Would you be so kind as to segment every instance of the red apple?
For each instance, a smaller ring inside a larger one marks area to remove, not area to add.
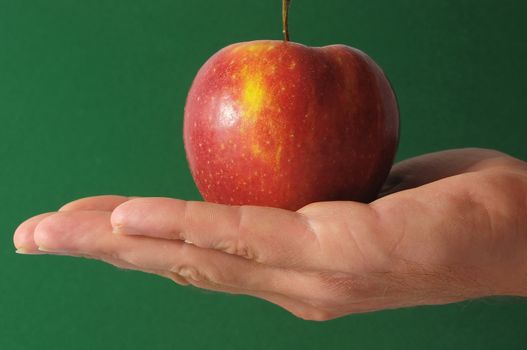
[[[392,165],[398,144],[399,118],[396,98],[384,73],[374,61],[364,53],[349,46],[337,45],[322,47],[310,47],[287,41],[253,41],[230,45],[216,53],[201,67],[190,89],[185,106],[184,131],[184,143],[191,172],[201,194],[207,201],[234,205],[251,204],[296,210],[311,202],[338,200],[370,201],[375,198]]]
[[[343,45],[335,45],[318,48],[312,48],[289,41],[288,24],[288,11],[290,0],[282,0],[282,12],[284,41],[257,41],[235,44],[222,49],[208,60],[199,71],[188,94],[185,110],[184,131],[184,143],[191,171],[200,192],[207,201],[239,205],[248,204],[279,207],[296,210],[312,202],[338,200],[370,201],[375,198],[392,165],[398,143],[399,129],[399,118],[396,98],[387,79],[377,64],[362,51]]]

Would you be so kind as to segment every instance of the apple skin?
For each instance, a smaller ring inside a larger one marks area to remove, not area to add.
[[[222,49],[211,57],[199,70],[188,93],[184,117],[184,144],[191,173],[200,192],[206,201],[234,205],[257,205],[296,210],[312,202],[340,200],[367,202],[375,199],[393,163],[399,136],[399,113],[396,99],[389,82],[380,67],[362,51],[343,45],[334,45],[314,48],[287,41],[262,40],[233,44]]]

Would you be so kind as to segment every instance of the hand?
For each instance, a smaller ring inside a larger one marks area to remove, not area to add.
[[[404,161],[394,166],[379,199],[369,204],[350,202],[323,202],[310,204],[295,212],[280,209],[252,206],[231,206],[166,198],[149,198],[114,196],[89,197],[66,204],[56,212],[37,215],[22,223],[15,232],[14,243],[20,253],[36,254],[41,253],[87,257],[101,260],[122,268],[139,270],[164,276],[180,284],[230,293],[247,294],[270,301],[307,320],[327,320],[353,313],[426,304],[440,304],[493,295],[527,295],[527,166],[524,162],[495,151],[480,149],[460,149],[429,154]]]

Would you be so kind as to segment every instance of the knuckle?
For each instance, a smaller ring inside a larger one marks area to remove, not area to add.
[[[249,244],[252,234],[250,218],[249,207],[243,206],[238,207],[237,220],[235,228],[237,233],[236,238],[229,241],[220,243],[218,248],[226,253],[236,255],[251,260],[259,261],[261,259],[254,248]]]
[[[179,274],[172,272],[167,273],[165,276],[174,282],[179,285],[186,286],[190,284],[190,282]]]
[[[242,236],[234,241],[227,245],[225,252],[242,257],[251,260],[257,259],[253,249],[246,243],[246,241]]]
[[[203,278],[202,274],[198,272],[198,271],[195,267],[189,266],[184,265],[177,268],[175,272],[177,275],[181,276],[187,280],[201,281]]]
[[[206,273],[203,271],[193,266],[187,265],[183,265],[175,268],[170,271],[173,275],[182,279],[188,284],[200,283],[217,284],[219,283],[215,275],[210,273]]]

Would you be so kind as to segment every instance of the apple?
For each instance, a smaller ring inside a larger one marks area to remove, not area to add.
[[[238,43],[225,47],[208,59],[198,72],[188,93],[184,115],[184,144],[191,173],[200,192],[206,201],[234,205],[261,205],[296,210],[312,202],[342,200],[368,202],[375,199],[393,163],[399,139],[399,114],[395,95],[387,78],[380,67],[362,51],[345,45],[333,45],[322,47],[310,47],[287,40],[287,12],[284,13],[284,40],[262,40]]]

